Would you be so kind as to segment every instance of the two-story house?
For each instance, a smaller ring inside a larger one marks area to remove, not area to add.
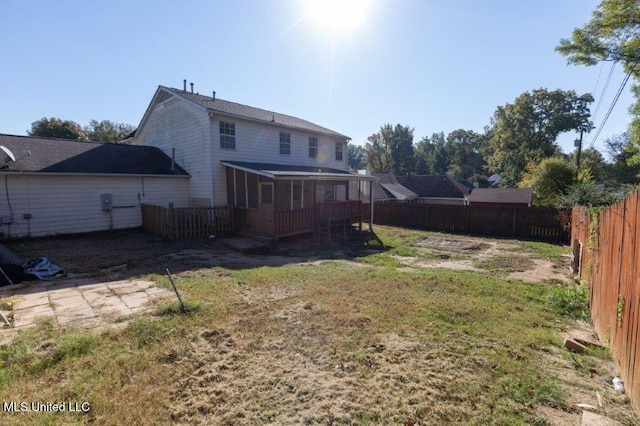
[[[184,90],[159,86],[135,134],[133,143],[158,147],[190,173],[189,204],[195,206],[234,205],[237,220],[244,229],[277,237],[313,231],[336,220],[362,221],[362,211],[370,212],[371,200],[363,196],[364,185],[370,185],[375,178],[347,172],[347,136],[302,119],[216,98],[214,91],[209,97],[188,91]]]

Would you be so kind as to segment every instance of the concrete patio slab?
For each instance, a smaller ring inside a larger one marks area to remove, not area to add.
[[[0,290],[0,301],[12,302],[13,327],[0,329],[0,343],[4,344],[12,340],[19,330],[33,326],[42,318],[53,317],[58,325],[66,327],[78,327],[95,330],[124,327],[131,316],[152,310],[158,300],[164,297],[170,298],[173,293],[169,290],[158,286],[153,282],[141,280],[129,280],[109,282],[93,281],[85,278],[79,279],[66,278],[58,281],[35,282]]]

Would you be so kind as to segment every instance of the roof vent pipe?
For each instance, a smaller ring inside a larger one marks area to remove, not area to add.
[[[191,89],[191,93],[193,94],[194,83],[192,82],[190,83]]]
[[[185,91],[187,91],[187,80],[185,79],[183,79],[183,91],[187,92]]]
[[[215,102],[216,97],[216,93],[214,90],[212,93],[212,97]]]

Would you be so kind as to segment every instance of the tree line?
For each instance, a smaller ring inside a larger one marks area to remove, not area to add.
[[[490,174],[500,173],[502,187],[532,187],[537,205],[556,206],[575,202],[601,205],[602,200],[611,201],[607,194],[623,194],[639,183],[640,164],[633,161],[634,153],[628,132],[604,141],[610,161],[606,161],[604,155],[592,146],[581,151],[579,161],[576,152],[564,154],[556,143],[559,134],[566,132],[582,132],[586,134],[593,128],[588,107],[594,100],[590,94],[578,95],[573,91],[549,90],[541,88],[518,96],[513,103],[497,107],[489,125],[480,133],[471,130],[457,129],[446,135],[442,132],[431,134],[414,143],[414,128],[407,125],[384,124],[379,131],[370,136],[364,146],[351,145],[348,152],[349,166],[353,169],[366,168],[373,171],[399,174],[445,174],[486,188]]]
[[[31,124],[31,128],[26,133],[31,136],[70,139],[101,142],[118,143],[122,141],[135,130],[134,126],[129,124],[113,122],[109,120],[91,120],[89,125],[83,127],[74,121],[68,120],[64,120],[54,117],[44,117]]]

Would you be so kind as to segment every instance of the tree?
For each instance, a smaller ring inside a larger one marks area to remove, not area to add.
[[[484,172],[485,161],[481,152],[486,142],[484,136],[469,130],[458,129],[450,133],[447,137],[446,150],[448,155],[449,165],[447,169],[447,174],[458,179],[466,179],[474,175],[480,175]]]
[[[625,133],[611,137],[604,142],[608,153],[611,159],[611,163],[608,168],[608,176],[612,179],[614,184],[636,184],[640,183],[640,164],[632,162],[633,151],[630,147],[629,133]]]
[[[537,164],[531,162],[518,187],[526,188],[529,187],[533,190],[534,199],[537,205],[549,207],[558,205],[562,196],[566,194],[569,187],[576,181],[576,170],[574,165],[566,160],[554,157],[545,159]]]
[[[558,134],[569,131],[590,131],[593,125],[589,120],[589,104],[593,102],[593,97],[589,94],[579,96],[573,91],[554,90],[550,92],[542,88],[519,95],[514,102],[497,108],[492,119],[491,135],[486,148],[488,167],[490,171],[501,173],[503,186],[514,187],[520,180],[527,164],[539,162],[554,155],[558,148],[556,141]]]
[[[593,181],[602,183],[607,177],[607,165],[603,155],[593,146],[581,151],[580,160],[580,165],[578,173],[581,181]],[[572,164],[576,164],[576,152],[572,152],[567,158]]]
[[[417,143],[414,150],[415,166],[414,171],[416,174],[425,175],[442,174],[446,173],[449,166],[449,162],[446,145],[446,140],[443,132],[432,134],[431,138],[425,137]]]
[[[36,121],[31,124],[31,129],[27,131],[28,135],[33,136],[59,138],[87,140],[87,136],[80,125],[74,121],[64,120],[54,117],[48,118],[44,117],[41,119]]]
[[[390,124],[386,124],[380,128],[379,132],[374,134],[369,137],[364,149],[365,153],[365,160],[369,169],[373,171],[387,172],[391,172],[397,175],[409,173],[413,171],[413,158],[414,154],[413,143],[413,135],[414,129],[398,124],[394,127]]]
[[[349,144],[347,149],[348,163],[349,168],[353,170],[359,170],[365,168],[365,152],[362,146],[357,145]]]
[[[87,135],[89,140],[93,141],[118,143],[125,139],[136,128],[132,125],[123,123],[117,123],[107,120],[103,120],[99,122],[96,120],[91,120],[89,126],[85,126],[84,131]]]
[[[638,66],[640,42],[640,5],[637,0],[603,0],[594,11],[590,21],[581,27],[574,30],[570,39],[561,39],[556,49],[560,54],[567,57],[568,63],[581,65],[592,66],[602,61],[613,61],[622,63],[624,69],[636,82],[632,89],[637,101],[630,109],[632,120],[630,127],[630,139],[636,158],[640,157],[640,112],[640,87],[637,83],[640,79],[640,66]]]
[[[611,189],[607,189],[604,185],[600,185],[593,182],[578,182],[569,187],[564,195],[560,197],[560,207],[564,207],[583,206],[590,207],[607,206],[616,203],[621,200],[632,191],[632,187],[624,185]]]

